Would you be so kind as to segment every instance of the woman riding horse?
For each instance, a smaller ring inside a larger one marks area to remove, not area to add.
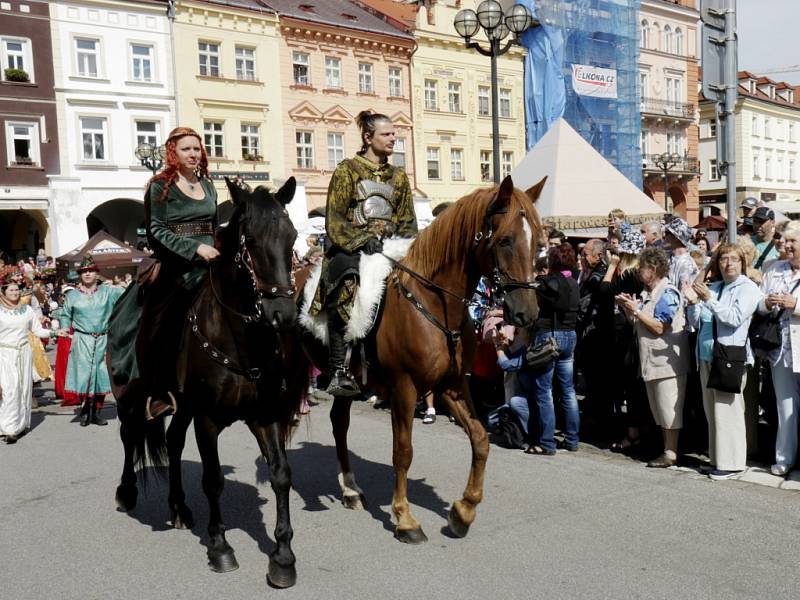
[[[389,164],[395,141],[395,129],[390,119],[385,115],[363,111],[355,117],[361,133],[362,147],[355,157],[341,161],[334,172],[329,185],[326,210],[326,231],[331,244],[323,262],[321,280],[310,312],[313,317],[325,311],[328,322],[330,384],[326,392],[335,397],[355,396],[361,392],[347,369],[345,331],[358,290],[359,264],[362,253],[369,255],[383,251],[383,237],[413,237],[418,232],[409,181],[404,169]]]
[[[145,292],[136,346],[140,375],[148,395],[155,399],[149,404],[149,417],[155,418],[174,409],[174,402],[165,402],[177,388],[174,365],[177,357],[179,340],[190,303],[208,271],[201,262],[210,262],[220,255],[214,244],[214,235],[217,219],[217,193],[208,173],[208,160],[199,134],[190,128],[178,127],[170,133],[166,143],[165,168],[150,181],[145,207],[148,241],[161,265],[158,276]]]

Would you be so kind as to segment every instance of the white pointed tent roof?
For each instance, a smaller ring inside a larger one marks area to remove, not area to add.
[[[623,175],[585,140],[562,118],[557,121],[527,154],[511,173],[515,186],[524,190],[548,176],[547,181],[536,204],[537,210],[545,222],[568,235],[581,237],[586,236],[605,235],[609,212],[615,208],[623,209],[630,223],[635,224],[661,219],[664,210]]]

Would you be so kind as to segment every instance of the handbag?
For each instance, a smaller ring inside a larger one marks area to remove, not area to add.
[[[560,352],[560,347],[554,335],[557,319],[557,314],[554,309],[551,333],[552,336],[538,343],[529,345],[526,351],[525,359],[527,367],[531,369],[540,369],[547,366],[556,359]]]
[[[780,322],[786,308],[776,313],[772,312],[766,315],[754,315],[748,334],[752,348],[760,354],[767,353],[780,347],[782,343],[782,333]],[[790,293],[794,293],[800,283],[798,280],[792,288]]]
[[[727,345],[720,343],[717,338],[716,317],[712,316],[712,332],[714,340],[711,367],[706,387],[718,391],[737,394],[742,392],[742,384],[746,369],[746,363],[747,355],[745,346]],[[721,296],[724,284],[720,288],[717,300]]]
[[[525,359],[527,367],[533,369],[543,368],[553,361],[560,354],[560,348],[557,341],[554,337],[550,337],[534,345],[530,345],[526,351]]]

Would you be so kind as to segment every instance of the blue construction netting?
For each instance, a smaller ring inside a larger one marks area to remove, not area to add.
[[[529,150],[561,116],[610,162],[638,187],[642,188],[642,159],[640,145],[640,114],[638,21],[640,0],[518,0],[518,4],[526,5],[542,23],[541,27],[527,31],[521,40],[529,50],[525,65],[525,94],[527,145]],[[593,73],[598,69],[611,69],[616,75],[616,98],[596,97],[576,93],[573,83],[573,65],[584,65]]]

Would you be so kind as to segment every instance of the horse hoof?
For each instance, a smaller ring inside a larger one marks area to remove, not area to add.
[[[171,522],[174,529],[182,530],[191,529],[194,527],[194,522],[192,512],[185,506],[184,508],[172,511],[171,518]]]
[[[414,545],[423,543],[428,541],[427,537],[424,533],[421,527],[416,529],[396,529],[394,534],[395,538],[401,542]]]
[[[291,587],[296,584],[297,576],[295,565],[283,566],[270,559],[268,568],[267,581],[270,586],[281,589]]]
[[[364,510],[366,507],[366,497],[362,494],[357,495],[343,495],[342,502],[345,508],[353,510]]]
[[[459,538],[464,538],[469,532],[470,525],[464,522],[453,506],[448,513],[448,526],[453,535]]]
[[[219,573],[223,573],[233,571],[239,568],[238,562],[236,560],[233,550],[228,550],[230,551],[219,553],[213,553],[209,552],[209,566],[212,571]]]
[[[115,498],[117,506],[120,511],[127,512],[135,508],[137,502],[138,492],[137,488],[134,486],[126,486],[120,485],[116,490]]]

